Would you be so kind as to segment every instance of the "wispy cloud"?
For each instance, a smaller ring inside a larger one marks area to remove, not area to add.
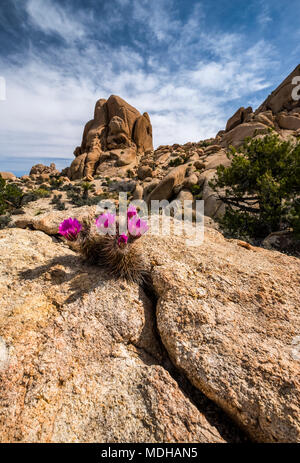
[[[82,38],[85,34],[85,24],[88,18],[81,13],[78,17],[74,15],[74,12],[69,9],[65,9],[49,0],[27,0],[26,9],[30,19],[30,22],[33,27],[37,27],[46,33],[54,33],[68,41],[78,38]]]
[[[203,139],[214,135],[221,129],[242,98],[244,105],[256,93],[269,86],[265,70],[275,62],[273,48],[262,39],[250,45],[243,34],[211,31],[205,25],[204,11],[201,4],[197,4],[184,19],[179,15],[172,0],[163,0],[153,9],[147,0],[133,0],[130,4],[130,28],[127,32],[127,39],[118,43],[106,41],[99,31],[109,30],[109,22],[105,16],[96,18],[91,10],[75,10],[47,0],[28,0],[25,5],[30,24],[49,36],[56,35],[63,39],[63,46],[51,45],[50,40],[45,50],[32,41],[27,51],[8,60],[0,57],[0,68],[6,68],[7,92],[7,102],[0,103],[1,119],[0,155],[72,158],[73,149],[80,141],[84,124],[92,117],[95,101],[101,97],[107,98],[111,94],[118,94],[141,111],[149,111],[152,120],[155,145]],[[119,16],[124,16],[128,8],[128,0],[115,0],[111,8],[118,8]],[[124,25],[115,19],[110,25],[110,34]],[[157,45],[151,47],[151,36]]]
[[[257,17],[257,21],[260,26],[264,27],[268,25],[268,24],[272,22],[272,19],[269,6],[267,5],[263,2],[261,2],[260,7],[260,11]]]

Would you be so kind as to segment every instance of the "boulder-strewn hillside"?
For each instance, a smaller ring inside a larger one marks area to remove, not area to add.
[[[0,442],[245,442],[300,442],[300,428],[299,259],[241,241],[224,238],[214,220],[222,215],[225,207],[209,184],[219,165],[231,165],[227,155],[231,144],[238,149],[246,137],[262,137],[272,129],[283,140],[298,141],[300,134],[300,100],[291,99],[293,77],[300,74],[300,65],[266,100],[256,111],[240,107],[214,139],[162,146],[153,151],[151,122],[147,113],[142,114],[116,95],[96,103],[94,118],[85,125],[81,146],[75,149],[75,158],[70,167],[61,172],[54,166],[34,165],[29,174],[18,179],[12,173],[1,173],[0,255]],[[141,238],[143,256],[150,280],[141,285],[110,277],[107,271],[84,262],[58,233],[59,224],[67,217],[75,217],[80,221],[89,216],[96,216],[96,206],[100,199],[110,199],[118,205],[118,192],[128,192],[128,199],[161,200],[205,199],[205,240],[200,246],[188,246],[185,239],[196,232],[191,223],[184,238],[179,222],[171,218],[173,234],[169,236],[154,236],[151,231]]]
[[[150,119],[147,113],[141,114],[134,108],[117,96],[111,96],[107,101],[102,99],[96,103],[94,119],[88,122],[85,127],[81,146],[74,149],[75,159],[60,175],[53,164],[49,167],[41,165],[34,166],[28,176],[17,179],[7,173],[3,173],[9,181],[17,183],[25,193],[30,193],[36,188],[51,190],[52,198],[61,195],[60,206],[66,209],[93,202],[97,203],[97,198],[117,198],[117,192],[126,191],[131,199],[144,199],[149,202],[153,199],[205,199],[205,215],[215,220],[224,214],[224,205],[208,184],[215,176],[217,167],[222,164],[228,166],[231,162],[227,156],[230,146],[239,147],[247,137],[257,138],[266,135],[270,130],[278,134],[281,140],[299,140],[300,132],[300,100],[292,100],[292,81],[295,75],[300,75],[299,65],[255,112],[250,108],[239,108],[227,122],[225,130],[221,130],[214,138],[197,142],[190,142],[183,145],[176,144],[160,146],[154,151],[152,145],[152,129]],[[23,212],[31,214],[47,212],[47,201],[36,202],[34,208],[24,205]],[[90,196],[89,202],[78,199],[83,182],[90,181],[90,189],[85,197]],[[19,216],[21,223],[27,223]],[[60,179],[55,183],[55,177]]]

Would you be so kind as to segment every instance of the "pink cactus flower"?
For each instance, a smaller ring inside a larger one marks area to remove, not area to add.
[[[128,230],[131,235],[139,237],[140,236],[147,232],[149,228],[147,222],[141,219],[137,216],[136,216],[130,220],[128,220]]]
[[[108,228],[115,223],[116,216],[115,215],[108,212],[102,214],[96,219],[95,223],[97,227],[97,228],[101,229],[102,228]]]
[[[118,239],[118,245],[120,246],[122,244],[127,244],[128,238],[128,236],[124,234],[122,234]]]
[[[137,211],[135,207],[132,205],[131,204],[128,208],[127,213],[127,218],[130,219],[135,216],[137,215]]]
[[[77,219],[69,218],[60,223],[59,228],[59,233],[64,236],[67,240],[72,241],[76,240],[77,236],[81,230],[83,226],[79,223]]]

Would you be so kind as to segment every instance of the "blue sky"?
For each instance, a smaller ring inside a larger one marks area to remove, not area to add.
[[[277,0],[202,0],[0,0],[0,75],[6,79],[6,101],[0,101],[0,170],[9,170],[18,174],[28,171],[32,164],[39,162],[48,163],[54,161],[61,168],[71,163],[74,148],[80,143],[84,124],[91,118],[96,100],[114,94],[119,95],[142,112],[149,112],[153,125],[154,145],[195,141],[215,135],[239,106],[257,106],[300,62],[300,0],[281,1]]]

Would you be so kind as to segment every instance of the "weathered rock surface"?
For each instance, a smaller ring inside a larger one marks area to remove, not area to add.
[[[225,131],[228,132],[237,126],[243,123],[245,120],[248,114],[252,113],[252,109],[253,108],[249,107],[245,109],[244,107],[240,107],[236,112],[227,122]]]
[[[150,119],[148,113],[144,113],[143,115],[139,116],[135,123],[134,129],[133,138],[136,144],[138,153],[142,153],[147,152],[153,150],[152,135],[152,127]]]
[[[7,172],[1,171],[0,173],[0,177],[1,177],[5,180],[15,180],[16,178],[16,177],[13,173],[9,172]]]
[[[259,122],[253,122],[255,123],[248,122],[250,123],[244,123],[237,126],[233,129],[225,134],[222,140],[221,145],[224,147],[228,147],[231,145],[237,147],[241,145],[247,137],[252,137],[256,135],[262,134],[266,134],[269,127]]]
[[[219,433],[181,390],[169,373],[159,363],[161,348],[155,336],[151,302],[138,286],[108,279],[104,272],[94,267],[84,266],[71,250],[53,240],[42,232],[16,229],[0,231],[0,256],[1,261],[0,294],[0,442],[224,442]]]
[[[298,65],[284,81],[273,91],[257,110],[258,113],[267,110],[272,110],[276,114],[281,111],[286,110],[290,111],[295,108],[300,106],[300,100],[293,100],[293,91],[296,85],[293,82],[294,77],[300,76],[300,65]]]
[[[51,174],[58,174],[59,172],[56,168],[55,164],[51,162],[50,166],[46,166],[42,164],[37,164],[32,167],[29,175]]]
[[[205,170],[216,169],[219,165],[223,165],[227,167],[231,164],[231,160],[227,157],[227,155],[226,151],[222,150],[221,150],[214,154],[213,154],[207,158],[205,163],[204,165]]]
[[[279,124],[280,128],[290,130],[296,130],[300,129],[300,117],[298,117],[291,115],[280,114],[277,118],[278,126]]]
[[[198,247],[186,247],[181,238],[170,244],[170,238],[157,237],[153,247],[151,240],[145,241],[144,249],[155,264],[152,272],[155,288],[159,296],[157,308],[157,324],[163,342],[172,360],[188,377],[192,383],[220,406],[251,434],[254,439],[265,442],[300,442],[300,377],[299,360],[294,341],[299,334],[299,308],[300,304],[299,287],[299,259],[275,252],[244,245],[238,241],[225,239],[218,231],[206,229],[204,243]]]
[[[184,180],[187,167],[187,165],[184,165],[173,168],[170,172],[154,189],[149,195],[147,199],[149,205],[151,201],[154,200],[170,199],[173,193],[173,189],[178,185],[182,184]]]
[[[202,198],[204,201],[204,215],[213,218],[215,218],[223,216],[225,212],[225,206],[223,202],[219,198],[217,193],[210,187],[209,182],[215,177],[216,173],[216,169],[212,169],[206,170],[199,176],[199,183],[202,187]],[[227,158],[227,162],[229,161]]]
[[[40,231],[8,229],[0,232],[1,275],[0,280],[0,350],[1,386],[0,401],[1,441],[46,442],[132,442],[136,441],[159,442],[221,442],[223,438],[213,425],[208,422],[204,410],[198,410],[166,370],[162,361],[164,355],[155,331],[156,323],[151,302],[142,290],[135,285],[110,279],[98,268],[84,265],[71,250]],[[217,231],[206,227],[204,243],[197,247],[187,247],[182,236],[144,236],[143,251],[151,270],[154,286],[158,296],[157,311],[157,326],[162,340],[173,362],[195,386],[233,418],[256,440],[266,442],[300,442],[299,358],[295,354],[294,340],[299,334],[299,260],[276,252],[253,247],[245,243],[226,239]],[[64,210],[43,218],[40,228],[50,234],[55,233]],[[92,211],[78,208],[78,217]]]
[[[96,212],[96,206],[81,206],[83,207],[73,208],[67,211],[47,211],[44,213],[38,215],[34,215],[33,210],[29,209],[29,211],[23,215],[18,216],[14,216],[12,220],[14,226],[24,229],[29,227],[37,230],[42,231],[50,235],[54,235],[58,234],[58,230],[59,224],[67,217],[75,217],[79,220],[88,215]]]

